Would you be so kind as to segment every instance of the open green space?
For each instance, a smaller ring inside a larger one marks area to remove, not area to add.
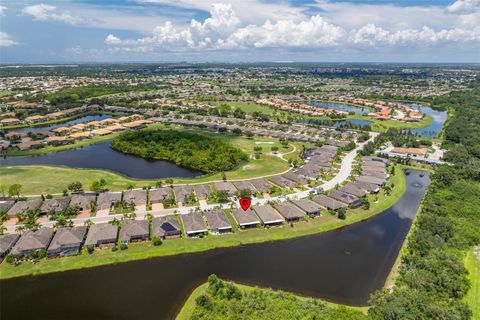
[[[336,319],[366,319],[366,308],[360,307],[351,307],[330,303],[323,300],[308,298],[277,290],[249,286],[220,280],[214,276],[210,276],[209,281],[195,288],[186,301],[176,318],[177,320],[198,319],[238,319],[239,313],[246,319],[282,319]]]
[[[364,220],[386,209],[386,205],[379,201],[371,204],[370,210],[347,210],[346,219],[342,220],[326,212],[320,217],[306,219],[292,225],[286,224],[282,226],[271,228],[261,228],[242,230],[230,234],[218,235],[209,235],[204,238],[184,238],[167,240],[160,246],[155,246],[150,242],[130,244],[128,249],[113,252],[109,249],[97,250],[92,254],[88,254],[85,250],[78,256],[66,257],[51,259],[42,259],[36,263],[28,262],[23,262],[18,267],[5,263],[0,264],[0,278],[9,278],[30,275],[36,275],[68,270],[92,267],[162,256],[205,251],[217,248],[221,248],[269,241],[282,240],[314,234],[331,230]],[[388,200],[388,205],[393,205],[403,194],[405,190],[405,176],[400,174],[400,165],[396,175],[391,178],[391,182],[396,185]],[[379,199],[383,198],[381,193]]]
[[[471,286],[466,296],[466,300],[471,310],[472,310],[473,320],[480,320],[480,247],[475,248],[475,249],[468,251],[465,260],[465,266],[469,273],[469,278]]]

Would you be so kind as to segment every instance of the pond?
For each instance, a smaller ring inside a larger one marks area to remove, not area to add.
[[[84,116],[65,122],[53,124],[45,126],[28,127],[26,128],[12,129],[11,132],[26,133],[31,132],[35,132],[48,131],[56,128],[68,126],[72,126],[76,124],[93,121],[97,121],[105,119],[115,117],[112,115],[102,114],[100,115],[92,115]]]
[[[323,108],[328,108],[340,111],[349,112],[353,112],[356,114],[360,114],[364,115],[369,113],[371,111],[366,107],[361,107],[336,103],[331,103],[318,101],[316,102],[306,102],[304,103],[309,104],[316,107]]]
[[[407,189],[401,199],[390,208],[368,220],[325,233],[295,239],[213,250],[202,253],[177,255],[96,268],[65,272],[35,277],[24,277],[0,282],[2,289],[1,301],[2,319],[70,319],[172,319],[179,310],[191,291],[198,285],[206,281],[209,274],[215,273],[222,278],[244,283],[286,290],[308,296],[323,298],[334,302],[355,305],[365,305],[371,293],[382,287],[394,263],[429,183],[429,175],[412,169],[406,177]]]
[[[111,141],[107,141],[79,148],[58,152],[54,152],[41,155],[12,157],[0,158],[0,166],[29,165],[59,165],[77,168],[102,169],[113,171],[132,178],[141,179],[154,179],[170,177],[183,177],[190,178],[202,175],[202,172],[180,167],[171,162],[159,160],[147,160],[143,158],[132,155],[125,154],[110,148]]]
[[[447,111],[438,111],[426,106],[421,105],[417,104],[405,104],[411,107],[431,116],[433,120],[429,126],[423,128],[411,129],[411,132],[424,137],[431,138],[436,138],[440,133],[447,118]]]

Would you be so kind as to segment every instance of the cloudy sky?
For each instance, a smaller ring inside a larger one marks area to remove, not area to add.
[[[269,61],[368,62],[480,62],[480,0],[227,0],[221,1],[193,0],[54,0],[35,1],[21,0],[0,0],[0,63],[48,63],[146,61],[215,61],[238,62]]]

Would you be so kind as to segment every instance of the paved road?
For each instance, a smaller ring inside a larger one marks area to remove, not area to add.
[[[367,143],[373,140],[379,133],[370,132],[370,139],[360,144],[354,149],[345,155],[342,161],[340,170],[334,178],[326,182],[320,186],[318,186],[324,190],[330,190],[347,179],[350,175],[352,170],[353,162],[357,154],[363,147]],[[287,199],[298,199],[307,197],[313,189],[307,188],[309,189],[284,196],[272,197],[268,199],[252,199],[252,205],[261,205],[265,204],[269,201],[284,201]],[[124,216],[122,214],[85,218],[73,219],[74,225],[79,226],[83,225],[87,220],[91,220],[94,223],[106,223],[115,219],[115,218],[120,219]],[[150,214],[155,217],[170,215],[174,213],[185,214],[193,211],[198,207],[180,207],[182,208],[166,209],[155,211],[149,211]],[[220,207],[226,209],[231,208],[232,204],[231,203],[219,204],[207,204],[206,202],[202,201],[200,205],[200,210],[208,210]],[[141,212],[136,212],[137,219],[145,219],[146,211]],[[51,221],[42,223],[42,226],[49,227],[53,227],[56,222]],[[8,226],[6,232],[11,233],[15,232],[15,226]],[[238,204],[233,204],[238,208]]]

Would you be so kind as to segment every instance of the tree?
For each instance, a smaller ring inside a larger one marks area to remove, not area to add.
[[[77,192],[82,190],[82,183],[78,181],[74,182],[73,182],[69,184],[67,188],[72,192]]]
[[[276,146],[272,146],[271,149],[271,151],[275,153],[278,152],[279,148]]]
[[[391,193],[391,187],[388,185],[387,184],[384,188],[384,191],[385,195],[389,196]]]
[[[346,219],[346,208],[342,208],[338,209],[337,214],[338,212],[338,218],[342,220]]]
[[[366,210],[370,209],[370,203],[367,197],[363,197],[361,198],[362,204],[362,209]]]
[[[225,172],[222,172],[222,180],[225,181],[227,180],[227,177]]]
[[[7,188],[6,189],[6,185],[0,183],[0,192],[3,198],[4,196],[5,198],[5,192]]]
[[[165,178],[165,183],[171,186],[172,184],[173,186],[174,180],[171,178],[167,178],[166,180]]]
[[[9,197],[15,197],[19,198],[21,192],[22,186],[19,184],[13,184],[9,187],[8,192]]]
[[[163,186],[163,182],[160,180],[159,180],[155,182],[155,187],[157,188],[161,188]]]

